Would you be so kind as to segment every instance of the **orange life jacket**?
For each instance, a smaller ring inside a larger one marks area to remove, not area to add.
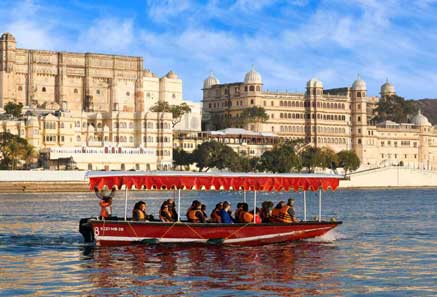
[[[145,214],[142,210],[138,209],[134,209],[136,210],[133,210],[133,217],[136,217],[136,220],[141,221],[145,221]],[[137,214],[136,216],[134,215]]]
[[[201,212],[200,210],[196,209],[190,209],[187,214],[187,218],[189,222],[199,223],[200,221],[198,217],[195,215],[199,212]]]
[[[274,208],[272,211],[272,217],[275,222],[280,222],[289,223],[293,222],[293,218],[288,214],[288,211],[290,207],[287,205],[279,209],[278,208]]]
[[[100,200],[99,204],[101,208],[100,212],[100,216],[104,218],[108,218],[111,215],[112,211],[112,203],[107,202],[102,199],[103,200]]]
[[[249,213],[251,212],[246,211],[242,211],[240,214],[240,222],[245,223],[253,223],[254,218],[253,215],[254,214]]]
[[[211,213],[210,218],[211,216],[211,222],[216,223],[221,223],[221,216],[219,215],[219,211],[218,211],[214,209]]]

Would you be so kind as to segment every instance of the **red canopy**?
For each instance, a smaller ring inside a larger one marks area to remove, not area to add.
[[[341,176],[333,175],[299,174],[301,175],[279,174],[262,174],[230,173],[226,174],[167,172],[125,172],[115,173],[109,172],[107,173],[92,173],[88,174],[91,191],[96,185],[100,191],[106,185],[109,189],[116,185],[119,189],[124,185],[129,189],[135,188],[138,189],[176,189],[199,190],[203,189],[208,190],[245,190],[268,191],[290,191],[309,190],[314,191],[321,189],[325,191],[329,188],[334,190],[338,187]]]

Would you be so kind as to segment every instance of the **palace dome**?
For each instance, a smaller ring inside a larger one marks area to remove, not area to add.
[[[214,85],[216,85],[220,83],[218,79],[214,76],[213,72],[211,72],[209,76],[204,80],[203,88],[206,89],[210,88]]]
[[[418,113],[417,115],[413,117],[412,122],[415,126],[432,126],[427,117],[423,115],[419,109]]]
[[[381,86],[380,93],[382,94],[395,93],[395,89],[393,85],[388,81],[388,79],[387,78],[386,83],[385,83]]]
[[[6,32],[2,34],[0,38],[1,40],[10,41],[14,41],[14,42],[16,41],[14,36],[10,33]]]
[[[171,69],[166,75],[167,78],[172,79],[178,79],[178,77],[176,73],[174,73]]]
[[[307,88],[323,88],[323,83],[319,80],[317,78],[313,78],[307,82]]]
[[[247,84],[262,84],[262,79],[260,74],[252,67],[252,69],[248,72],[246,73],[244,81]]]
[[[360,76],[358,76],[358,79],[353,82],[352,87],[351,89],[357,91],[366,91],[367,89],[365,81],[360,78]]]

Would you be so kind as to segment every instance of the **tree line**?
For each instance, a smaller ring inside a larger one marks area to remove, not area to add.
[[[191,154],[180,148],[173,149],[173,158],[175,169],[188,169],[190,165],[195,164],[199,171],[207,171],[212,168],[216,168],[221,170],[225,169],[234,172],[264,172],[281,173],[300,172],[304,171],[309,172],[315,172],[316,168],[324,169],[328,168],[334,170],[338,168],[343,168],[345,173],[358,169],[360,165],[360,160],[354,151],[348,150],[344,150],[337,153],[328,148],[323,148],[313,147],[308,145],[304,146],[301,141],[286,141],[276,145],[270,150],[265,152],[259,157],[251,157],[239,154],[230,147],[225,144],[215,141],[210,141],[201,143]]]

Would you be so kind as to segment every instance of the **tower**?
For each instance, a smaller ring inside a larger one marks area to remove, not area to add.
[[[16,42],[15,38],[12,34],[8,33],[4,33],[0,38],[0,108],[2,108],[10,101],[16,101],[15,78],[14,65],[16,61],[15,55],[16,47]]]
[[[315,127],[317,127],[317,101],[322,97],[323,93],[323,84],[319,79],[313,78],[307,82],[304,107],[305,109],[305,120],[306,142],[310,143],[312,142],[316,148],[318,145],[318,135],[317,128],[313,129]]]
[[[356,153],[362,162],[364,161],[364,154],[365,150],[364,148],[365,142],[367,135],[367,90],[366,83],[358,76],[357,80],[353,82],[350,93],[351,99],[351,136],[352,148]]]

